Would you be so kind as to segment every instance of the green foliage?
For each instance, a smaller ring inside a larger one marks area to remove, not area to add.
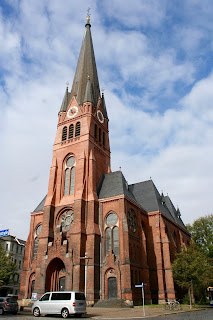
[[[197,246],[199,247],[202,252],[212,258],[213,258],[213,214],[211,214],[204,217],[198,219],[194,221],[195,222],[191,225],[187,225],[187,229],[188,229],[192,236],[192,239]]]
[[[12,261],[12,254],[10,254],[7,256],[5,251],[2,247],[1,242],[0,245],[0,286],[4,285],[8,285],[9,283],[13,282],[13,278],[15,274],[17,269],[17,265]]]
[[[185,289],[189,289],[193,284],[194,294],[198,299],[202,299],[204,293],[207,287],[213,283],[213,268],[211,264],[210,259],[192,243],[188,248],[182,247],[182,251],[176,254],[176,258],[172,265],[173,273],[174,280],[177,285]]]

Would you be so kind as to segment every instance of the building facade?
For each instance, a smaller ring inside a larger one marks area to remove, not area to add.
[[[25,248],[25,241],[17,238],[17,237],[9,235],[5,236],[0,237],[0,242],[6,253],[7,256],[8,255],[12,252],[12,259],[17,265],[17,271],[15,275],[12,283],[8,285],[4,285],[0,287],[0,296],[7,296],[8,294],[16,296],[18,296],[20,285],[21,274],[23,265]]]
[[[135,284],[146,283],[145,294],[147,302],[163,302],[167,299],[174,299],[178,292],[174,285],[172,274],[171,263],[183,244],[189,244],[190,236],[181,220],[179,210],[175,209],[169,197],[159,193],[152,180],[130,185],[128,185],[121,171],[111,172],[110,161],[110,150],[107,112],[104,95],[100,93],[99,84],[91,33],[90,21],[88,16],[81,49],[71,91],[67,87],[58,117],[58,125],[53,150],[53,154],[47,195],[31,214],[30,232],[27,241],[19,299],[30,298],[34,291],[40,296],[46,291],[61,290],[85,290],[88,304],[93,304],[99,300],[104,300],[112,298],[122,299],[130,304],[141,299],[141,288],[135,288]]]

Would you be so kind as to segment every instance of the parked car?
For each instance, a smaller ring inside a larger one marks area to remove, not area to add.
[[[0,297],[0,315],[1,315],[7,312],[8,313],[17,314],[18,310],[18,305],[17,301],[16,301],[13,299],[9,297]]]
[[[79,317],[86,313],[86,302],[84,293],[80,292],[70,291],[58,291],[56,292],[49,292],[45,293],[42,297],[33,304],[32,308],[32,312],[35,317],[39,317],[41,315],[52,314],[56,314],[54,315],[60,314],[64,318],[68,318],[70,314]]]

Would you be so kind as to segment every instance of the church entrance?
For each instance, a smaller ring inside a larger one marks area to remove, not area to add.
[[[58,258],[54,258],[49,264],[46,271],[46,284],[45,288],[46,292],[49,291],[64,291],[65,289],[66,273],[65,266],[62,260]]]
[[[108,280],[108,299],[116,299],[117,297],[117,278],[115,277],[109,277]]]

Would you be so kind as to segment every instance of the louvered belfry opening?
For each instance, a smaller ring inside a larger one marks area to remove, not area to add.
[[[75,137],[80,136],[80,132],[81,126],[80,122],[77,122],[76,125],[75,132],[75,136],[77,136]]]
[[[62,134],[62,141],[65,141],[67,138],[67,127],[65,127],[67,126],[63,127]]]

